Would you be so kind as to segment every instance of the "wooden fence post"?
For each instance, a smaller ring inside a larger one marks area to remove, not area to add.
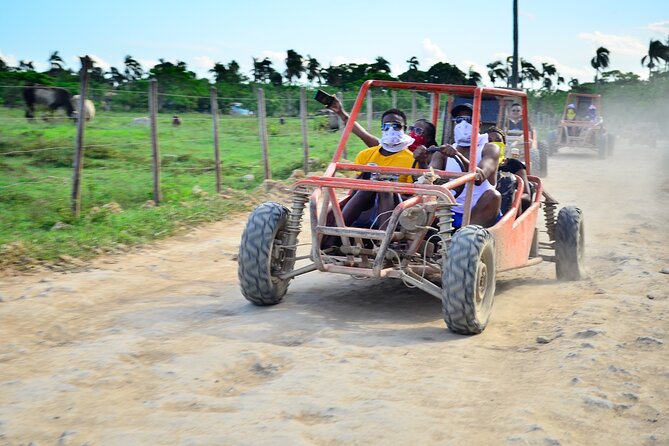
[[[266,124],[266,114],[264,92],[262,88],[257,88],[258,113],[259,133],[261,142],[264,170],[264,179],[266,180],[271,179],[271,173],[269,161],[268,138]]]
[[[161,175],[161,159],[158,141],[157,126],[158,92],[156,79],[151,79],[149,87],[149,100],[150,122],[151,135],[152,155],[153,185],[153,199],[156,205],[160,204],[162,198],[160,185]]]
[[[217,95],[216,88],[212,86],[210,90],[211,104],[211,110],[213,125],[214,151],[216,182],[216,191],[219,195],[221,192],[221,184],[222,180],[221,175],[221,166],[219,142],[218,110]]]
[[[417,93],[415,90],[411,91],[412,96],[411,97],[411,119],[412,125],[416,120],[416,107],[417,109],[416,101],[416,97]]]
[[[372,132],[373,118],[373,102],[371,90],[368,90],[366,95],[367,109],[367,131],[371,133]]]
[[[88,71],[91,64],[91,60],[88,56],[80,57],[81,65],[80,82],[77,119],[77,134],[75,144],[75,155],[73,161],[73,175],[72,198],[72,210],[75,218],[79,218],[81,207],[81,177],[83,166],[84,144],[85,114],[86,114],[85,101],[87,95],[88,79],[89,75]]]
[[[309,174],[308,173],[309,150],[307,134],[307,115],[306,92],[306,88],[301,86],[300,91],[300,116],[301,122],[302,140],[304,157],[303,164],[303,170],[305,175]]]

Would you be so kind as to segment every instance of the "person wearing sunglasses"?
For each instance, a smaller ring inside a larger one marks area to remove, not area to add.
[[[488,142],[488,134],[478,135],[477,154],[478,164],[476,170],[476,176],[473,194],[470,224],[476,224],[486,227],[494,225],[500,217],[501,195],[495,188],[499,158],[499,147]],[[441,146],[439,151],[434,153],[430,165],[433,169],[457,172],[465,172],[469,170],[469,155],[473,129],[471,124],[472,108],[471,104],[463,104],[454,108],[452,112],[452,119],[455,124],[454,133],[455,147],[450,145]],[[457,205],[452,208],[454,215],[453,228],[461,228],[467,189],[473,186],[469,182],[465,187],[464,191],[455,197]]]
[[[408,148],[413,154],[415,160],[413,167],[426,168],[429,164],[433,152],[429,150],[438,146],[435,138],[436,136],[436,128],[431,122],[425,119],[417,119],[413,125],[408,127],[409,134],[415,141]]]
[[[414,142],[414,138],[405,133],[406,127],[406,114],[400,110],[394,108],[383,112],[381,119],[381,137],[377,138],[369,133],[356,122],[352,130],[369,148],[362,150],[355,158],[354,163],[362,165],[373,165],[411,168],[414,163],[414,158],[408,147]],[[384,229],[391,212],[402,198],[397,194],[357,190],[350,197],[342,208],[345,226],[370,227]],[[329,107],[346,122],[350,116],[343,109],[340,102],[335,99]],[[338,245],[341,238],[334,236],[327,236],[322,239],[321,248],[323,249]],[[377,180],[385,179],[401,182],[413,182],[413,178],[408,175],[399,175],[392,178],[381,177],[375,176]],[[369,179],[372,175],[361,173],[359,177]],[[332,225],[334,218],[328,216],[328,225]]]

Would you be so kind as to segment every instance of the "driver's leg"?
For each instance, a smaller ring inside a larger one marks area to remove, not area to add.
[[[501,194],[495,189],[489,189],[481,195],[476,205],[472,209],[470,224],[476,224],[485,227],[493,226],[497,221],[501,204]]]

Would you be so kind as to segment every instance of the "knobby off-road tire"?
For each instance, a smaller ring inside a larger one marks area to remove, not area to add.
[[[280,272],[287,272],[293,269],[292,259],[286,260],[281,245],[281,241],[289,211],[283,205],[273,202],[267,202],[256,207],[250,215],[242,236],[238,259],[238,276],[242,293],[249,302],[260,306],[277,304],[281,301],[287,290],[290,279],[280,279],[274,275]]]
[[[568,206],[561,209],[558,214],[555,232],[555,253],[556,275],[558,279],[563,280],[572,281],[579,280],[585,276],[584,267],[584,225],[582,212],[579,208],[572,206]]]
[[[469,225],[456,232],[452,239],[447,258],[442,274],[442,296],[444,319],[449,329],[455,333],[471,335],[480,333],[485,329],[491,313],[496,283],[494,240],[489,232],[481,226]]]

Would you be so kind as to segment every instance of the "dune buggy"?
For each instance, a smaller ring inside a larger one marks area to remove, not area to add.
[[[441,95],[448,95],[447,109],[451,107],[454,95],[469,96],[473,105],[472,126],[479,129],[482,99],[511,96],[527,109],[527,98],[524,92],[482,87],[369,80],[362,85],[351,114],[330,164],[323,175],[304,178],[293,184],[291,208],[272,202],[261,204],[250,214],[242,237],[238,259],[238,274],[241,290],[246,299],[256,305],[274,305],[282,300],[292,278],[314,270],[360,277],[399,279],[407,286],[416,287],[442,300],[444,319],[449,329],[456,333],[475,334],[484,330],[490,318],[498,272],[535,265],[545,260],[555,262],[557,278],[577,281],[583,274],[584,238],[582,213],[577,207],[564,207],[557,212],[557,203],[544,189],[540,178],[532,175],[529,157],[529,136],[525,130],[525,160],[528,166],[528,179],[536,186],[531,206],[523,212],[519,211],[523,186],[521,176],[515,178],[517,186],[509,207],[494,226],[487,228],[469,224],[473,188],[465,188],[466,199],[462,227],[455,231],[453,224],[454,189],[475,181],[477,131],[473,134],[470,153],[471,167],[468,172],[434,171],[436,175],[449,181],[441,185],[426,183],[403,183],[363,178],[365,172],[381,175],[408,175],[427,178],[432,172],[422,169],[352,164],[340,160],[368,90],[372,88],[413,90],[432,98],[432,121],[437,124]],[[342,202],[337,193],[358,190],[401,194],[406,198],[395,207],[384,230],[367,227],[345,226],[342,212]],[[298,256],[298,237],[307,204],[310,218],[310,254]],[[324,236],[340,236],[341,246],[334,250],[320,246]],[[545,216],[547,240],[540,242],[537,221],[542,206]],[[343,171],[363,172],[356,178],[344,178],[334,175]],[[308,261],[299,267],[297,261]],[[522,118],[527,122],[526,110]]]
[[[602,97],[598,94],[569,93],[566,100],[561,120],[558,129],[550,132],[548,139],[548,155],[554,155],[559,149],[568,147],[579,148],[587,148],[596,151],[601,160],[613,154],[614,146],[614,137],[606,131],[602,114]]]

